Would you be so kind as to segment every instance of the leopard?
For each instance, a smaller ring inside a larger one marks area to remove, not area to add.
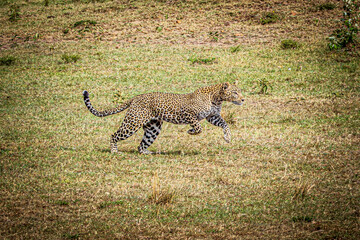
[[[182,94],[159,92],[152,92],[138,95],[126,101],[114,108],[102,111],[96,110],[91,104],[88,91],[83,91],[84,102],[89,111],[94,115],[98,117],[103,117],[119,113],[128,108],[120,128],[111,136],[110,143],[110,153],[118,153],[117,143],[130,137],[142,127],[145,132],[138,148],[139,154],[153,154],[157,153],[148,150],[149,146],[154,142],[160,133],[164,121],[175,124],[188,124],[191,128],[186,132],[191,135],[196,135],[202,133],[202,128],[200,123],[204,118],[213,125],[223,129],[224,139],[228,144],[231,140],[231,132],[229,126],[220,114],[223,102],[226,101],[238,105],[242,105],[245,101],[241,91],[235,84],[226,82],[199,88],[192,93]]]

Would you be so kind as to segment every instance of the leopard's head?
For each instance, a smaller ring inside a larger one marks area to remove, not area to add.
[[[233,103],[237,105],[242,105],[244,101],[244,98],[242,94],[241,93],[240,89],[233,85],[227,82],[222,84],[220,92],[221,98],[224,101],[228,101]]]

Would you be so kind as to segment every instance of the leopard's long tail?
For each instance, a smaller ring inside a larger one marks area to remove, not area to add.
[[[132,100],[130,100],[122,104],[115,108],[107,110],[101,111],[100,112],[95,109],[90,102],[89,95],[89,93],[85,90],[84,92],[83,90],[84,102],[89,111],[94,115],[98,117],[103,117],[119,113],[128,108],[131,104]]]

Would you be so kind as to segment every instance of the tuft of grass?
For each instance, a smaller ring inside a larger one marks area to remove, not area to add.
[[[281,49],[296,49],[300,47],[301,45],[296,41],[289,39],[284,39],[286,40],[282,40],[280,44]]]
[[[76,233],[77,234],[66,233],[62,236],[64,236],[64,238],[69,239],[80,239],[80,234]]]
[[[64,62],[65,63],[74,63],[81,59],[81,57],[79,55],[75,54],[72,55],[64,54],[61,57],[61,58]]]
[[[301,182],[296,186],[292,199],[295,200],[302,200],[307,196],[309,192],[314,186],[315,185],[311,185],[307,182]]]
[[[12,56],[3,56],[5,57],[0,57],[0,66],[5,66],[3,65],[9,66],[14,64],[16,60],[16,58]]]
[[[336,8],[336,5],[333,3],[322,3],[324,4],[320,4],[316,7],[321,11],[326,10],[332,10]]]
[[[237,120],[236,118],[237,116],[237,112],[235,111],[227,111],[222,115],[224,116],[222,116],[225,121],[229,124],[232,125],[236,124]]]
[[[312,222],[314,218],[310,216],[294,216],[293,218],[292,216],[292,221],[295,222]]]
[[[64,206],[68,206],[69,204],[69,202],[64,200],[56,200],[55,203],[57,205]]]
[[[189,61],[193,64],[211,64],[215,63],[216,58],[213,57],[209,58],[204,58],[192,57],[187,60]]]
[[[272,85],[269,81],[269,80],[264,79],[260,79],[259,81],[258,79],[258,87],[260,88],[258,92],[258,94],[267,94],[269,93],[269,89],[273,89]]]
[[[223,185],[231,185],[228,179],[227,179],[222,176],[216,176],[214,180],[215,183]]]
[[[113,97],[113,101],[112,102],[116,104],[120,104],[124,102],[126,100],[127,100],[125,95],[124,95],[123,91],[119,90],[118,90],[114,93]]]
[[[160,184],[159,180],[158,173],[156,172],[153,177],[152,186],[152,190],[151,194],[148,198],[148,202],[158,205],[167,205],[173,202],[174,196],[175,198],[176,193],[175,191],[167,190],[163,190],[160,188]]]
[[[230,52],[233,53],[239,52],[241,50],[241,46],[240,45],[236,45],[238,46],[230,47]]]
[[[17,21],[20,17],[20,7],[18,5],[14,4],[9,7],[9,21],[13,21],[11,22]]]
[[[210,38],[211,36],[212,41],[217,42],[219,41],[220,36],[220,32],[218,31],[213,31],[209,32],[209,34]]]
[[[263,13],[261,18],[260,19],[260,23],[263,25],[271,23],[274,23],[278,21],[279,17],[279,15],[274,12],[265,12],[267,13]]]

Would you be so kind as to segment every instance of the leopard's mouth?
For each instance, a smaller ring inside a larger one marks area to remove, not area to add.
[[[232,101],[232,103],[238,105],[242,105],[244,101],[244,99],[241,99],[241,101]]]

